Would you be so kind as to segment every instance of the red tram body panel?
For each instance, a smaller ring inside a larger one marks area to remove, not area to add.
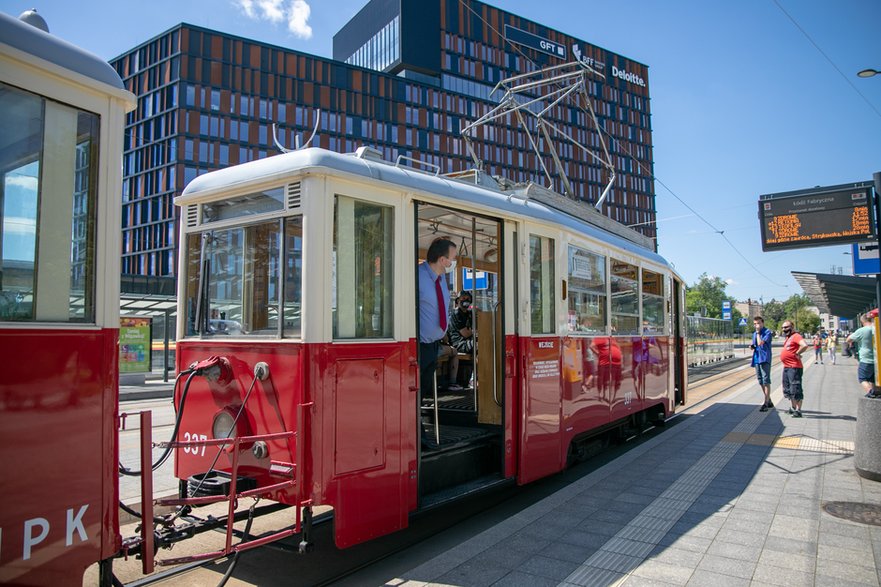
[[[0,480],[0,498],[6,505],[0,513],[3,546],[0,552],[0,582],[24,585],[56,585],[81,584],[81,572],[93,562],[112,556],[119,550],[117,473],[118,449],[116,439],[118,330],[112,329],[81,331],[42,329],[38,331],[0,329],[0,352],[4,358],[2,394],[0,401],[0,460],[6,469]],[[79,569],[80,575],[71,575],[71,569]]]

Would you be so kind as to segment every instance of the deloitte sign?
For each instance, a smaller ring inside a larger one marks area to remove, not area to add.
[[[622,69],[618,69],[616,66],[612,65],[611,70],[612,77],[616,77],[628,82],[629,83],[637,85],[641,87],[645,87],[646,85],[645,81],[641,77],[636,74],[628,72]]]

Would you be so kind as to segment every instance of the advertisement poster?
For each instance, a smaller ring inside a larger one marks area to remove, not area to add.
[[[119,344],[119,373],[146,373],[151,371],[151,358],[152,318],[146,317],[120,317]]]

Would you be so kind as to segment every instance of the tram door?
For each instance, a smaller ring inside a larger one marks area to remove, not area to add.
[[[444,275],[450,295],[446,334],[441,342],[434,381],[420,381],[419,421],[421,437],[420,493],[423,497],[480,478],[499,475],[502,470],[504,421],[503,414],[505,381],[504,364],[503,276],[501,251],[502,225],[498,220],[429,204],[416,204],[416,263],[425,263],[431,243],[442,237],[454,243],[457,249],[457,264],[454,270]],[[417,326],[420,319],[417,270]]]
[[[671,295],[672,303],[671,319],[672,323],[672,341],[670,359],[672,366],[674,395],[673,402],[674,407],[685,403],[685,368],[685,356],[686,342],[683,338],[684,333],[683,316],[683,290],[681,281],[674,278]]]

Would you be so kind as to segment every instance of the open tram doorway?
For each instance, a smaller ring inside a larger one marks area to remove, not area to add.
[[[419,293],[420,271],[432,276],[429,268],[419,266],[427,261],[431,245],[438,239],[447,239],[456,246],[456,268],[439,276],[447,285],[450,312],[446,321],[446,333],[439,343],[434,377],[420,380],[420,397],[417,402],[420,439],[419,489],[422,508],[502,479],[504,435],[504,312],[502,246],[502,223],[498,220],[431,204],[416,203],[416,322],[420,330],[420,297]],[[420,353],[430,346],[419,344]]]

